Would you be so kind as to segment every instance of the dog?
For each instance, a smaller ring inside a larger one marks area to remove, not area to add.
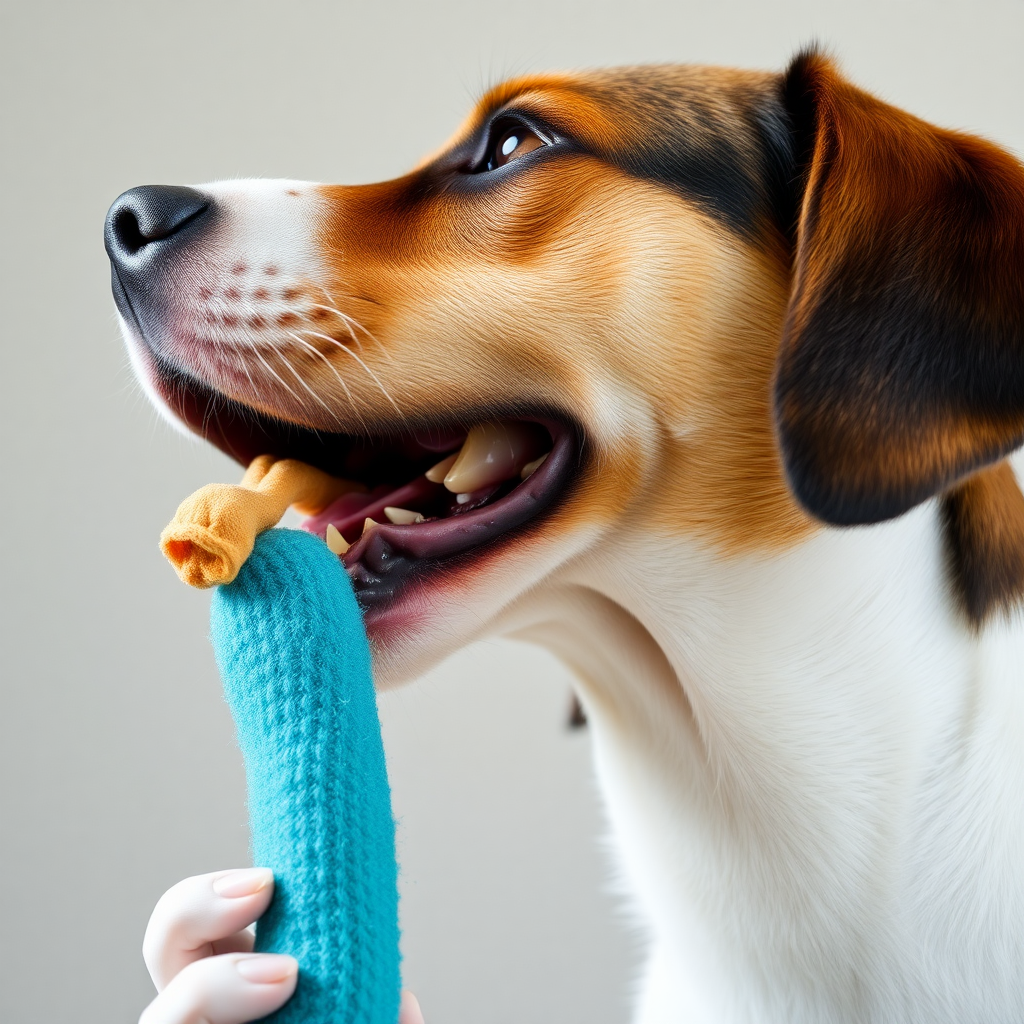
[[[133,189],[115,202],[105,226],[115,298],[138,377],[167,417],[246,464],[261,453],[298,458],[363,486],[306,524],[343,558],[364,609],[380,688],[410,680],[472,639],[497,633],[545,645],[574,670],[622,870],[651,942],[634,1013],[637,1024],[705,1022],[992,1024],[1024,1021],[1024,623],[1024,502],[1010,458],[1024,439],[1024,168],[994,143],[929,125],[851,85],[827,54],[810,48],[778,74],[692,66],[652,66],[517,79],[490,90],[449,144],[401,179],[357,188],[265,180]]]

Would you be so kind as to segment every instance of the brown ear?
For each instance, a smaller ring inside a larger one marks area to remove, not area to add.
[[[834,524],[871,523],[895,517],[1020,445],[1024,439],[1024,169],[1011,155],[978,138],[936,128],[880,101],[845,82],[825,56],[807,52],[796,59],[783,80],[784,100],[792,122],[803,186],[796,236],[795,277],[777,368],[775,402],[777,428],[787,474],[795,494],[811,513]]]

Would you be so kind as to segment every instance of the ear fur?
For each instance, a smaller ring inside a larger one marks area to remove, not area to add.
[[[1024,500],[1010,465],[1005,461],[980,471],[952,490],[943,498],[942,511],[953,589],[968,620],[976,626],[982,625],[996,610],[1013,608],[1024,594]]]
[[[1000,458],[1024,442],[1024,169],[1010,154],[979,138],[934,127],[871,96],[843,80],[826,57],[811,51],[796,58],[783,80],[783,101],[791,118],[802,191],[796,234],[794,280],[777,367],[774,401],[780,446],[792,491],[811,513],[832,524],[851,525],[891,519]]]

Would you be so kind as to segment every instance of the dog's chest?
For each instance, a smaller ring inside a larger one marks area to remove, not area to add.
[[[930,505],[883,527],[828,533],[783,556],[723,563],[707,549],[628,537],[629,574],[615,577],[616,553],[603,560],[591,581],[630,605],[673,666],[684,699],[669,697],[663,679],[646,678],[641,661],[607,651],[608,678],[588,678],[597,764],[627,884],[650,930],[654,951],[642,1024],[671,1020],[758,1021],[1012,1021],[1024,1016],[1024,989],[1015,970],[1024,959],[1024,878],[1017,862],[1024,835],[1019,795],[1024,789],[1024,642],[1019,622],[993,625],[979,638],[961,626],[948,600],[936,510]]]

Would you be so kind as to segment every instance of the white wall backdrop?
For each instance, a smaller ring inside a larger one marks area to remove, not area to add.
[[[138,948],[150,908],[163,889],[186,874],[246,863],[242,772],[206,639],[208,598],[181,587],[156,551],[156,535],[181,498],[202,483],[238,475],[222,457],[175,435],[157,419],[130,380],[115,323],[100,230],[107,205],[128,186],[257,175],[354,182],[394,176],[444,139],[482,87],[508,74],[532,69],[664,60],[781,67],[797,46],[816,38],[831,45],[855,79],[904,107],[946,125],[967,127],[1024,151],[1024,0],[859,0],[717,0],[441,2],[182,2],[36,2],[3,5],[0,27],[2,203],[0,373],[3,458],[0,548],[0,1019],[6,1024],[131,1023],[151,996]],[[546,655],[484,643],[383,703],[400,832],[407,982],[420,994],[430,1024],[611,1024],[625,1020],[638,945],[610,892],[585,735],[564,732],[567,675]]]

